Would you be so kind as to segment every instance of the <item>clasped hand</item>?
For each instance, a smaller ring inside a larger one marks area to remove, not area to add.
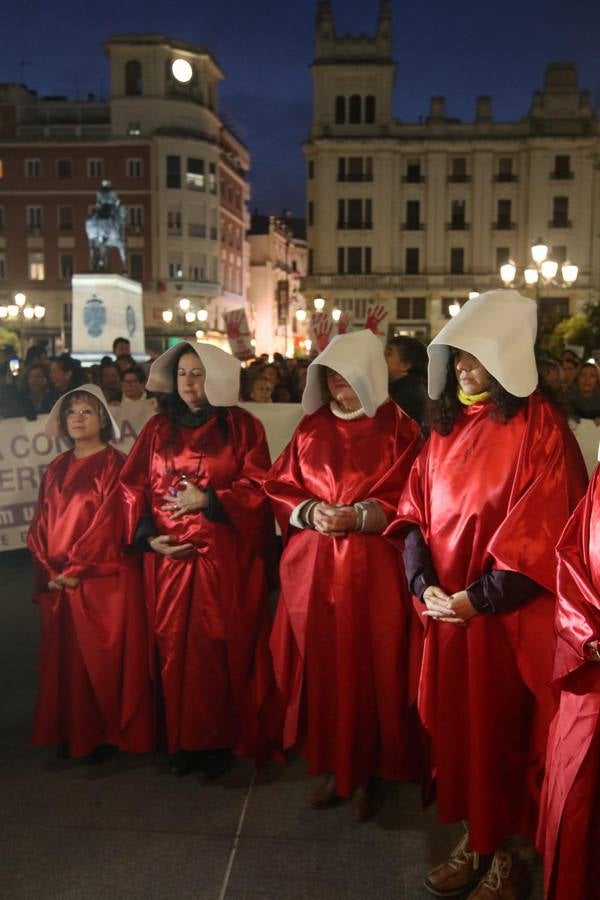
[[[61,590],[65,587],[75,588],[79,583],[79,579],[60,575],[48,582],[48,589],[53,590]]]
[[[321,534],[333,537],[343,537],[350,531],[356,530],[357,522],[357,512],[353,506],[331,504],[323,501],[315,505],[311,513],[311,518],[314,528]]]
[[[188,513],[199,511],[208,507],[208,494],[198,488],[192,483],[186,482],[183,489],[178,489],[175,496],[167,494],[163,498],[164,504],[161,508],[162,511],[171,511],[170,519],[177,519]]]
[[[429,586],[422,595],[427,608],[422,615],[439,621],[464,626],[473,617],[478,614],[470,600],[465,589],[449,596],[440,586]]]

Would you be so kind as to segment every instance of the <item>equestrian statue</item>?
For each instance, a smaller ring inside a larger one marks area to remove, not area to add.
[[[122,265],[122,271],[126,272],[125,234],[126,228],[127,210],[111,187],[110,181],[103,180],[96,194],[96,205],[86,220],[86,231],[88,239],[90,252],[90,266],[93,272],[106,272],[108,264],[108,248],[113,247],[118,249]]]

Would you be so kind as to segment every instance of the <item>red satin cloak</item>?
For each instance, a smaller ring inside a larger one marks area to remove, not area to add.
[[[125,457],[110,445],[98,453],[77,460],[71,450],[54,459],[44,474],[36,512],[27,540],[35,561],[36,577],[34,600],[39,606],[41,622],[40,679],[32,740],[38,746],[68,740],[71,757],[87,755],[96,745],[108,743],[135,752],[149,752],[154,746],[152,687],[147,654],[145,612],[141,598],[141,577],[135,557],[126,557],[122,551],[123,526],[118,497],[118,478]],[[47,582],[60,574],[80,579],[78,587],[48,591]]]
[[[390,518],[421,442],[418,426],[389,400],[378,408],[375,417],[348,421],[336,418],[326,406],[301,421],[292,439],[270,472],[265,483],[284,537],[285,547],[280,568],[281,592],[271,643],[277,681],[286,706],[284,747],[298,746],[308,757],[310,774],[335,771],[337,793],[345,797],[374,774],[389,778],[408,778],[415,775],[414,756],[419,750],[409,707],[409,628],[412,615],[401,560],[381,535],[352,533],[342,538],[330,538],[310,529],[299,530],[288,525],[291,511],[302,501],[313,498],[346,505],[370,498],[377,499]]]
[[[427,622],[419,690],[419,713],[430,738],[439,817],[445,822],[468,819],[472,849],[484,853],[493,853],[508,835],[518,833],[534,836],[547,733],[555,705],[548,685],[552,671],[555,570],[554,551],[563,526],[586,486],[586,473],[578,447],[561,414],[537,394],[530,397],[522,410],[505,425],[491,420],[488,404],[482,403],[463,409],[448,437],[434,433],[415,464],[389,533],[398,537],[409,522],[419,525],[429,548],[441,587],[449,593],[460,591],[491,569],[510,570],[530,577],[546,590],[511,613],[478,615],[465,627],[433,621]]]
[[[596,469],[588,490],[566,527],[558,547],[558,601],[556,619],[557,641],[554,673],[561,690],[559,708],[552,725],[548,746],[547,774],[544,786],[539,841],[545,857],[545,876],[547,895],[554,900],[589,900],[600,895],[600,664],[584,659],[584,646],[588,641],[600,639],[600,469]]]
[[[166,415],[155,415],[142,430],[124,466],[121,481],[126,509],[128,541],[132,541],[141,516],[151,515],[159,533],[173,535],[178,543],[191,542],[197,550],[191,559],[173,560],[151,551],[144,554],[146,601],[152,641],[158,653],[169,751],[233,747],[239,754],[265,759],[281,725],[275,711],[275,690],[268,644],[270,625],[266,571],[274,535],[272,514],[260,486],[271,460],[261,422],[236,406],[227,410],[229,442],[225,440],[215,416],[199,428],[173,427]],[[210,521],[199,511],[173,521],[161,508],[169,488],[184,474],[201,488],[211,484],[226,515],[222,521]]]

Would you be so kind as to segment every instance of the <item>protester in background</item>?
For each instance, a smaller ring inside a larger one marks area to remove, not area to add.
[[[430,740],[430,778],[434,780],[438,814],[442,822],[467,821],[467,832],[447,861],[427,873],[425,888],[439,898],[470,891],[470,900],[508,900],[528,894],[530,877],[527,865],[511,853],[505,842],[514,834],[534,839],[548,727],[555,708],[549,684],[552,668],[555,576],[554,553],[558,537],[587,483],[581,454],[561,412],[536,390],[538,379],[534,351],[537,322],[536,303],[505,289],[484,293],[466,303],[429,346],[429,395],[434,401],[431,436],[415,464],[389,535],[404,539],[404,558],[410,591],[422,601],[426,630],[419,690],[419,711]]]
[[[130,340],[123,337],[118,337],[113,340],[112,351],[117,360],[122,356],[130,356],[131,352]]]
[[[50,361],[50,379],[56,392],[59,397],[75,387],[79,387],[86,383],[86,376],[81,366],[80,362],[72,357],[68,353],[64,353],[57,357],[53,357]]]
[[[250,375],[250,381],[247,392],[247,398],[250,402],[265,403],[270,403],[272,400],[272,386],[270,380],[259,370],[258,374],[254,376]]]
[[[36,511],[27,540],[34,558],[36,578],[33,598],[39,607],[41,624],[39,689],[32,738],[35,745],[57,744],[59,756],[86,757],[92,762],[101,762],[118,749],[148,753],[154,746],[152,689],[148,659],[145,616],[137,561],[122,552],[123,527],[117,479],[125,458],[107,442],[120,434],[99,388],[90,385],[64,394],[54,406],[44,427],[47,434],[67,439],[73,447],[53,460],[44,474]]]
[[[561,369],[563,386],[566,391],[573,383],[578,373],[581,361],[578,356],[571,351],[564,351],[561,355]]]
[[[291,402],[297,403],[301,402],[302,395],[306,385],[308,367],[309,363],[308,360],[298,360],[296,365],[291,372],[290,380]]]
[[[393,338],[389,341],[384,351],[389,375],[389,392],[392,399],[410,416],[422,427],[425,420],[426,399],[427,355],[424,345],[417,339],[401,335]]]
[[[590,900],[598,895],[600,883],[600,531],[600,474],[597,468],[585,497],[580,503],[564,531],[558,546],[558,602],[556,614],[557,643],[554,666],[555,686],[560,689],[560,705],[550,732],[546,778],[544,787],[539,839],[540,850],[545,856],[545,887],[548,900]]]
[[[158,358],[152,365],[147,388],[162,395],[162,413],[151,418],[142,431],[121,474],[129,542],[145,550],[145,584],[150,630],[158,658],[168,749],[174,774],[183,775],[199,767],[211,778],[221,774],[229,766],[232,751],[261,760],[268,756],[279,731],[268,639],[270,622],[266,573],[274,541],[273,522],[261,485],[270,464],[264,430],[259,421],[238,405],[240,363],[232,356],[208,344],[181,342]]]
[[[44,344],[38,343],[30,346],[27,351],[25,357],[24,364],[26,368],[35,364],[47,368],[49,364],[47,354],[46,347]]]
[[[136,365],[134,358],[129,354],[124,354],[116,358],[115,362],[121,374],[126,369]]]
[[[570,414],[577,419],[593,419],[598,426],[600,422],[600,375],[597,366],[593,363],[585,362],[580,368],[566,395]]]
[[[100,386],[108,403],[112,405],[120,404],[122,397],[120,370],[115,362],[109,360],[100,364]]]
[[[302,402],[306,414],[290,442],[265,479],[265,491],[271,499],[285,542],[280,571],[281,593],[271,643],[278,685],[285,703],[284,747],[297,747],[308,758],[309,774],[326,776],[310,801],[316,810],[333,805],[339,797],[353,796],[352,813],[363,821],[376,814],[378,803],[377,777],[406,780],[416,775],[417,740],[409,706],[409,625],[412,613],[400,561],[381,534],[393,512],[421,440],[418,426],[388,399],[386,366],[380,343],[369,330],[335,337],[310,367]]]
[[[43,415],[49,413],[56,399],[56,394],[51,386],[46,369],[41,364],[32,364],[24,370],[21,378],[18,395],[19,409],[18,414],[32,421],[36,419],[38,415]]]

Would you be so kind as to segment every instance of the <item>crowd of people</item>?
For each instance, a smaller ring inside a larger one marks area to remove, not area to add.
[[[354,819],[365,822],[377,813],[385,780],[420,781],[443,822],[463,821],[466,833],[447,859],[425,875],[425,887],[434,897],[468,896],[473,900],[513,900],[529,895],[531,870],[514,837],[526,838],[545,855],[546,895],[553,900],[591,900],[600,884],[600,622],[597,476],[590,483],[563,402],[574,381],[583,398],[598,389],[580,361],[535,360],[536,304],[508,289],[470,299],[425,350],[412,338],[395,338],[386,348],[366,329],[338,336],[308,365],[260,359],[244,370],[232,356],[207,344],[183,341],[153,361],[145,387],[159,403],[126,459],[108,443],[120,432],[114,404],[139,401],[145,385],[127,359],[107,362],[95,383],[80,383],[76,373],[54,359],[56,395],[44,428],[69,440],[72,448],[53,461],[45,473],[29,541],[36,568],[35,596],[41,619],[40,678],[33,742],[97,764],[116,752],[166,752],[175,776],[198,770],[211,779],[225,772],[236,753],[263,763],[295,747],[307,760],[309,774],[321,777],[308,802],[319,811],[348,798]],[[262,424],[237,400],[301,402],[304,416],[279,459],[271,462]]]

